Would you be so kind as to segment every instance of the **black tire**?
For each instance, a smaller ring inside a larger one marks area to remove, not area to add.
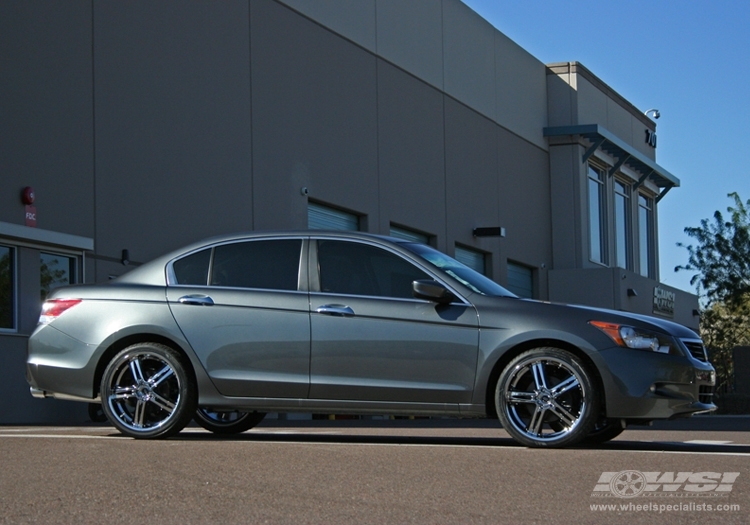
[[[595,424],[594,427],[589,434],[580,441],[579,444],[584,445],[596,445],[604,443],[613,439],[621,434],[625,430],[622,425],[619,419],[600,418]]]
[[[571,446],[583,440],[593,429],[599,414],[599,397],[592,374],[580,359],[570,352],[556,348],[546,347],[533,349],[520,354],[509,363],[500,375],[495,392],[497,414],[504,429],[518,442],[528,447],[562,447]]]
[[[88,403],[88,414],[91,421],[95,423],[103,423],[108,421],[108,417],[104,414],[102,406],[100,403]]]
[[[127,348],[115,355],[104,371],[101,386],[102,407],[108,419],[122,433],[133,438],[165,438],[179,433],[192,419],[197,405],[197,389],[191,372],[181,354],[169,347],[156,343],[138,343]]]
[[[229,435],[241,433],[254,427],[262,421],[267,414],[262,412],[222,411],[199,407],[196,411],[194,418],[195,422],[205,429],[217,434]]]

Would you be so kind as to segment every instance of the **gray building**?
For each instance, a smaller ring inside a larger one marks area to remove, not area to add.
[[[85,421],[85,407],[69,402],[31,399],[24,378],[25,347],[47,289],[66,283],[105,281],[165,251],[213,234],[247,230],[319,227],[348,228],[420,239],[467,263],[522,296],[660,315],[697,329],[697,297],[659,283],[657,223],[659,202],[680,180],[656,163],[656,124],[579,63],[543,64],[458,0],[339,0],[129,1],[70,0],[65,2],[6,0],[0,3],[0,387],[5,400],[0,423]]]

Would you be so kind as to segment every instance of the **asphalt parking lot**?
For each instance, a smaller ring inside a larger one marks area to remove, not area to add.
[[[528,449],[515,444],[494,420],[288,421],[267,420],[247,433],[220,439],[195,426],[166,441],[138,441],[120,436],[112,427],[101,425],[69,427],[0,427],[0,523],[155,523],[162,524],[211,523],[414,523],[421,524],[484,523],[747,523],[750,518],[750,417],[706,416],[627,430],[613,442],[598,447],[557,450]]]

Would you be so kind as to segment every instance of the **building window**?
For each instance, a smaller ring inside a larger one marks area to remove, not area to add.
[[[15,266],[14,262],[15,254],[13,249],[9,247],[0,245],[0,329],[9,329],[11,330],[15,328],[15,289]]]
[[[424,244],[429,244],[430,239],[428,235],[422,233],[407,229],[395,226],[390,226],[390,236],[393,237],[409,241],[416,242]]]
[[[653,200],[643,195],[639,195],[638,200],[639,207],[638,216],[638,220],[639,234],[638,238],[639,248],[639,271],[642,276],[654,278],[653,249]]]
[[[340,230],[357,231],[360,229],[360,217],[354,214],[333,208],[314,203],[308,203],[308,229]]]
[[[589,214],[589,234],[590,256],[591,260],[603,264],[607,264],[606,249],[606,219],[604,203],[605,203],[605,185],[604,172],[590,165],[588,167],[588,192]]]
[[[520,297],[533,298],[533,271],[530,267],[520,264],[508,261],[508,282],[507,289]]]
[[[57,254],[46,253],[42,252],[40,255],[40,287],[42,302],[52,290],[61,286],[72,284],[76,282],[76,258]]]
[[[615,191],[614,200],[614,215],[616,262],[616,266],[627,269],[632,269],[629,245],[630,231],[630,187],[615,179],[614,186]]]
[[[455,249],[455,259],[467,266],[484,275],[487,275],[486,268],[485,253],[467,248],[457,246]]]

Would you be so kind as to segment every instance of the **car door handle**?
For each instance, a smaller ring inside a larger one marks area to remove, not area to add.
[[[181,296],[178,300],[179,303],[188,305],[209,306],[213,306],[214,302],[210,296],[199,294]]]
[[[353,310],[349,306],[336,304],[332,304],[328,305],[324,305],[317,308],[316,311],[318,313],[335,316],[346,317],[350,317],[355,315]]]

